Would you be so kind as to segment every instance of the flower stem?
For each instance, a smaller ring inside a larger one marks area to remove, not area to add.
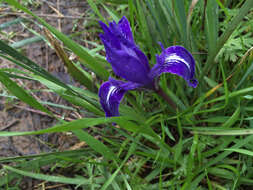
[[[175,111],[177,107],[176,105],[167,94],[163,91],[161,87],[160,87],[156,90],[154,91],[163,98]]]

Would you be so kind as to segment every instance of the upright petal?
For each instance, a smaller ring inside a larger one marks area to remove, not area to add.
[[[162,73],[167,72],[178,75],[185,79],[188,83],[188,85],[194,87],[194,88],[197,86],[198,82],[195,78],[195,62],[190,52],[187,51],[184,47],[180,46],[172,46],[168,48],[163,50],[160,56],[158,54],[157,57],[157,63],[151,70],[150,75],[151,79],[161,75]]]
[[[137,88],[141,85],[135,83],[129,82],[125,82],[117,80],[110,78],[110,79],[102,84],[99,90],[100,103],[104,111],[105,111],[106,117],[119,116],[119,105],[124,95],[128,90],[132,90]]]
[[[126,17],[124,15],[119,22],[118,25],[122,33],[122,36],[129,41],[133,43],[134,43],[134,41],[130,25]]]
[[[149,67],[147,67],[148,61],[145,55],[137,48],[126,48],[123,50],[118,50],[110,49],[107,54],[107,60],[111,63],[112,67],[113,70],[116,75],[121,77],[129,81],[142,84],[147,85],[151,83],[151,78],[147,75],[150,71]]]
[[[100,34],[100,37],[103,43],[105,44],[105,43],[111,48],[120,49],[121,45],[120,47],[120,42],[117,37],[106,24],[101,21],[99,21],[99,23],[104,32],[104,34]]]
[[[126,17],[123,17],[118,24],[114,21],[109,23],[109,27],[100,21],[100,24],[105,34],[101,34],[100,37],[105,47],[107,61],[111,63],[113,71],[115,72],[115,74],[127,80],[135,83],[139,83],[143,85],[149,85],[152,81],[148,74],[150,72],[150,68],[148,62],[148,60],[144,53],[137,47],[133,39],[133,36],[131,30],[130,25]]]

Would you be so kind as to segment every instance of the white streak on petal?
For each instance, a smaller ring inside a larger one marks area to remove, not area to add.
[[[172,62],[179,61],[183,62],[188,68],[190,71],[191,69],[190,64],[184,60],[184,59],[180,57],[175,53],[174,53],[172,54],[171,54],[165,58],[165,64]]]
[[[108,106],[109,108],[110,106],[110,102],[109,102],[111,95],[118,89],[114,86],[111,86],[109,89],[106,99],[106,103]]]

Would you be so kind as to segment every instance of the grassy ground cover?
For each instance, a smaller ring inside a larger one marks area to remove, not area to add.
[[[30,16],[45,31],[40,37],[53,48],[66,67],[70,76],[81,84],[81,87],[65,83],[37,64],[8,43],[8,40],[0,40],[0,57],[21,67],[25,70],[0,68],[0,82],[9,93],[33,108],[57,120],[57,124],[41,130],[31,131],[0,132],[0,137],[31,136],[42,134],[71,132],[86,146],[76,150],[46,152],[33,155],[0,158],[2,166],[0,170],[0,188],[5,189],[17,189],[20,182],[26,177],[42,181],[41,189],[55,185],[55,189],[113,189],[117,190],[158,189],[175,189],[186,190],[207,189],[211,190],[240,189],[250,189],[253,185],[252,159],[253,153],[253,119],[251,115],[253,110],[252,78],[253,60],[253,1],[209,0],[202,1],[164,0],[113,0],[87,1],[94,14],[91,23],[100,20],[106,23],[113,20],[118,22],[123,15],[130,21],[135,41],[143,52],[148,56],[150,66],[156,63],[155,55],[161,53],[160,42],[166,47],[177,45],[183,46],[191,52],[196,61],[196,77],[199,82],[197,88],[189,88],[182,78],[169,74],[163,74],[160,78],[159,85],[166,95],[171,98],[176,105],[176,109],[167,104],[165,100],[152,91],[129,91],[121,104],[119,117],[106,118],[98,100],[98,88],[110,76],[114,76],[110,64],[106,61],[99,37],[87,42],[96,48],[84,48],[75,41],[73,36],[63,34],[29,9],[29,4],[20,3],[15,0],[2,0],[0,5],[9,6]],[[62,109],[70,109],[83,114],[81,118],[70,121],[50,111],[50,106],[63,106],[58,104],[48,105],[33,96],[33,89],[28,90],[16,83],[16,79],[38,81],[49,90],[69,102],[71,106],[66,106]],[[97,37],[102,31],[97,23],[97,32],[91,31]],[[77,59],[70,59],[69,54],[74,54]],[[5,26],[0,23],[0,29]]]

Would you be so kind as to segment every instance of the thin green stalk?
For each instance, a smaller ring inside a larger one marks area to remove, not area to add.
[[[156,89],[156,93],[162,97],[175,111],[177,107],[176,105],[169,97],[162,89],[163,88],[158,87],[160,88],[157,90]]]
[[[205,74],[207,74],[208,71],[211,70],[214,65],[213,63],[217,55],[226,42],[239,24],[242,20],[247,14],[252,7],[253,9],[253,1],[251,0],[247,0],[240,9],[239,12],[228,25],[227,29],[226,30],[219,39],[217,45],[217,47],[212,51],[211,51],[206,63],[202,72],[199,79],[202,80]]]

